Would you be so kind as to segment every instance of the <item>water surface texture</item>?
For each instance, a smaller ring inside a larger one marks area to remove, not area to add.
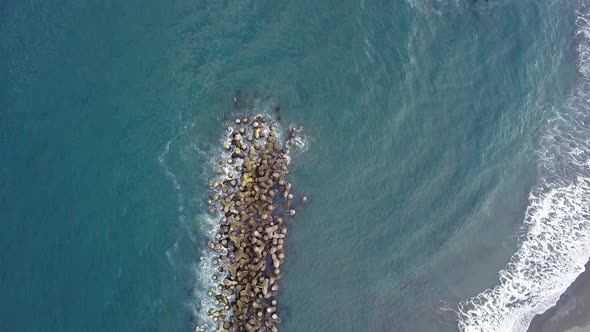
[[[191,331],[198,323],[206,292],[201,257],[208,240],[207,191],[225,122],[234,113],[234,93],[257,94],[281,104],[281,123],[303,125],[308,138],[307,151],[291,158],[291,180],[311,200],[289,227],[279,306],[282,320],[280,331],[525,331],[532,317],[550,307],[581,271],[590,257],[590,127],[588,93],[590,86],[590,7],[588,1],[436,0],[378,1],[71,1],[11,0],[0,3],[0,318],[0,331]]]

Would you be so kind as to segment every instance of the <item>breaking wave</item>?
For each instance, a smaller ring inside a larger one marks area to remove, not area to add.
[[[520,247],[512,257],[504,270],[499,272],[499,285],[483,292],[459,306],[459,329],[466,332],[487,331],[526,331],[534,316],[545,311],[555,304],[560,296],[583,270],[590,257],[590,12],[577,12],[576,34],[578,57],[579,84],[574,94],[563,107],[555,110],[551,120],[547,122],[538,152],[541,179],[541,183],[533,189],[529,199],[530,203],[526,211]]]

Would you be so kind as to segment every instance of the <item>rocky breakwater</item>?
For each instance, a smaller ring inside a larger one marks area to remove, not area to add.
[[[218,331],[278,331],[278,325],[281,321],[278,311],[276,298],[280,288],[281,266],[285,259],[285,238],[287,234],[286,220],[295,216],[296,212],[293,206],[294,195],[287,179],[289,172],[289,153],[302,129],[290,128],[285,139],[280,139],[277,124],[264,116],[258,115],[250,119],[245,117],[236,119],[228,128],[228,136],[224,143],[223,160],[217,168],[218,177],[210,183],[211,193],[209,201],[209,212],[219,218],[219,229],[209,247],[215,253],[212,263],[216,271],[211,277],[217,284],[216,289],[211,289],[207,294],[214,299],[214,306],[208,309],[209,317],[215,326],[201,325],[195,329],[203,332],[212,328]],[[308,199],[304,196],[299,199],[304,204]]]

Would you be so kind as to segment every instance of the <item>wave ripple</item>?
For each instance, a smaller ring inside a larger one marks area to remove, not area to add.
[[[526,212],[523,229],[524,233],[520,247],[510,260],[505,269],[499,272],[499,285],[483,292],[459,306],[459,330],[468,332],[526,331],[533,317],[554,305],[565,290],[584,270],[584,266],[590,258],[590,87],[590,13],[579,12],[577,20],[578,66],[580,80],[577,90],[564,107],[557,110],[547,126],[538,151],[542,183],[537,186],[530,195],[530,204]]]

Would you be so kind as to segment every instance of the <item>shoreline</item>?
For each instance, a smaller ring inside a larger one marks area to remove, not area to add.
[[[557,303],[552,307],[543,313],[535,316],[526,332],[590,332],[590,260],[585,266],[585,271],[578,276],[575,280],[560,297]]]

